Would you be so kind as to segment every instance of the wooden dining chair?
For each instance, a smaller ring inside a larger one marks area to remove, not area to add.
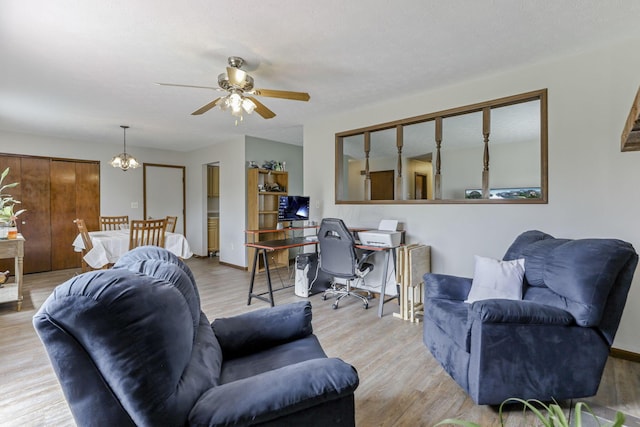
[[[130,230],[129,249],[132,249],[139,246],[151,245],[164,247],[164,242],[166,227],[166,223],[165,219],[152,219],[148,220],[131,220]]]
[[[81,264],[82,272],[84,272],[108,268],[108,265],[103,266],[100,268],[93,268],[84,260],[84,256],[93,249],[93,245],[85,223],[83,219],[75,219],[73,222],[77,225],[78,231],[81,236],[83,243],[84,248],[81,252]]]
[[[165,220],[166,222],[166,231],[169,232],[174,233],[175,231],[178,217],[176,216],[167,216]]]
[[[128,214],[124,216],[100,216],[101,230],[105,231],[110,230],[119,230],[123,228],[122,226],[129,226],[129,219]]]

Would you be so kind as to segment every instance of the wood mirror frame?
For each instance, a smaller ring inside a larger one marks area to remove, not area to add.
[[[525,93],[447,110],[337,133],[335,137],[335,204],[504,204],[543,204],[548,202],[548,167],[547,88]]]

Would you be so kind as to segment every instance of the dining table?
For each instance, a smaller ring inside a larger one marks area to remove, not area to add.
[[[101,231],[92,231],[88,233],[92,243],[93,248],[84,255],[83,259],[93,268],[100,268],[108,264],[113,264],[124,254],[129,251],[129,230],[105,230]],[[185,259],[190,258],[193,254],[187,241],[184,235],[179,233],[165,232],[165,248],[179,257]],[[82,237],[79,233],[72,244],[76,252],[81,252],[85,249]]]

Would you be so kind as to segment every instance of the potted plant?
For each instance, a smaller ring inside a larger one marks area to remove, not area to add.
[[[16,182],[3,185],[3,182],[9,173],[10,168],[6,168],[0,176],[0,238],[6,238],[12,234],[14,239],[17,235],[16,220],[19,215],[25,211],[25,209],[15,211],[14,208],[16,204],[20,204],[21,202],[13,198],[13,196],[5,193],[5,190],[15,187],[20,183]]]
[[[514,403],[521,403],[524,407],[523,411],[530,410],[535,416],[540,423],[539,426],[550,427],[582,427],[582,413],[584,409],[591,417],[589,425],[595,425],[603,427],[621,427],[624,425],[625,417],[620,411],[616,412],[615,420],[610,424],[602,424],[598,418],[587,404],[583,402],[578,402],[573,409],[574,418],[573,422],[565,416],[564,412],[557,402],[547,405],[540,401],[535,399],[527,400],[516,398],[510,398],[501,403],[499,410],[500,425],[504,427],[505,421],[503,418],[503,408],[505,404]],[[466,420],[452,419],[446,419],[436,424],[436,426],[447,425],[458,425],[466,427],[483,427],[478,424]]]

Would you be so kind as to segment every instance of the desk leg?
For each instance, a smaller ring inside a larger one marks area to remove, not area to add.
[[[271,307],[274,307],[274,299],[272,286],[270,274],[270,270],[268,262],[268,258],[267,251],[263,249],[263,257],[266,275],[267,277],[267,283],[269,296]]]
[[[251,304],[252,295],[254,286],[255,274],[256,274],[257,262],[259,254],[259,249],[255,249],[254,251],[254,255],[252,271],[251,276],[250,285],[248,297],[248,301],[247,305]]]
[[[385,250],[385,259],[384,263],[380,297],[378,311],[378,317],[382,318],[383,312],[384,304],[392,300],[397,297],[392,297],[386,300],[385,301],[386,293],[386,286],[388,278],[388,273],[389,253],[391,252],[393,258],[394,270],[395,272],[396,258],[396,248]]]

